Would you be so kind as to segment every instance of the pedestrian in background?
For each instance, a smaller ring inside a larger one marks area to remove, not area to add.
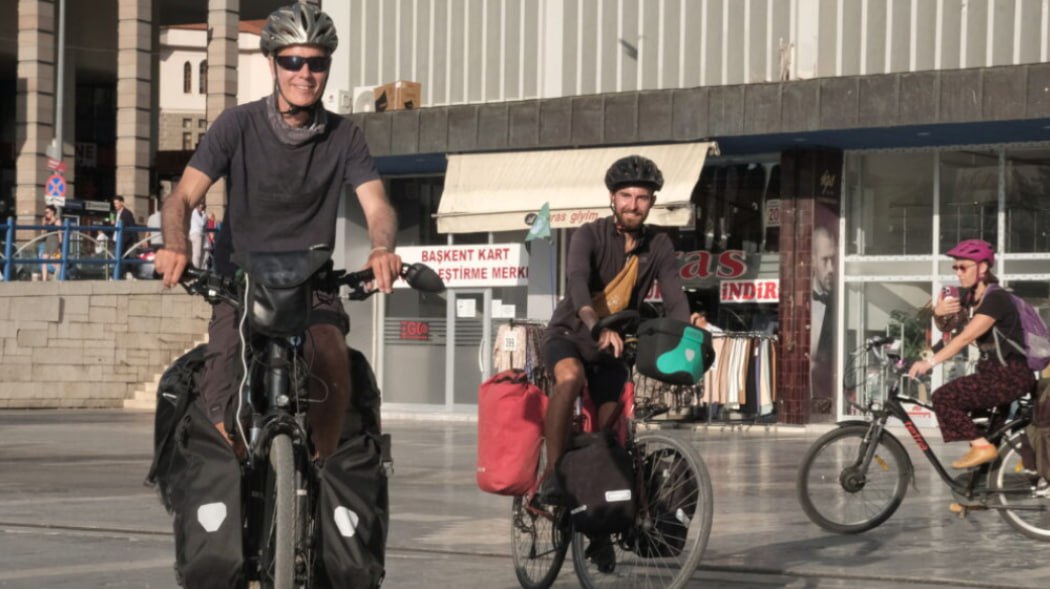
[[[38,250],[39,257],[48,260],[56,260],[61,258],[61,233],[58,232],[62,224],[55,206],[51,205],[46,205],[42,223],[46,227],[45,231],[45,237]],[[49,277],[49,273],[56,273],[56,266],[47,262],[41,263],[41,279],[46,282]]]
[[[192,250],[191,262],[194,267],[200,269],[204,268],[205,236],[205,228],[207,223],[207,219],[204,203],[199,203],[193,210],[191,214],[189,233],[189,238]]]

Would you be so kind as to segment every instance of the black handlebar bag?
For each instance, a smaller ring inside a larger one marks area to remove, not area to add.
[[[313,249],[305,251],[279,252],[254,252],[234,255],[234,262],[248,274],[247,312],[252,325],[258,332],[274,337],[287,337],[301,334],[308,328],[313,299],[313,277],[330,263],[331,251],[327,249]]]

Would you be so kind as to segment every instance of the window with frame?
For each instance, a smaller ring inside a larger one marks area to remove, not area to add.
[[[183,90],[184,94],[190,94],[192,91],[192,66],[190,61],[184,62],[183,73],[184,78],[183,83]]]
[[[1050,253],[1050,149],[1032,150],[1010,150],[1005,153],[1005,253]]]
[[[207,94],[207,60],[202,60],[199,65],[199,71],[198,92],[201,94]]]
[[[940,227],[939,252],[947,251],[964,239],[983,239],[993,244],[997,244],[998,232],[999,154],[994,151],[975,151],[941,151],[939,164],[940,186],[939,195]]]
[[[923,255],[932,253],[931,222],[933,215],[934,173],[934,152],[915,153],[861,153],[847,154],[845,164],[846,234],[840,238],[846,242],[846,255]]]

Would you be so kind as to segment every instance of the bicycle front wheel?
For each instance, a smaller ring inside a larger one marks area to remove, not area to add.
[[[708,542],[712,523],[713,497],[710,478],[703,460],[693,447],[671,436],[657,432],[642,432],[635,439],[638,472],[638,514],[634,528],[622,534],[591,538],[579,533],[573,535],[573,563],[580,583],[585,589],[628,588],[638,587],[676,589],[686,586],[696,569]]]
[[[264,582],[264,587],[275,589],[293,589],[296,585],[296,539],[298,535],[299,519],[296,512],[297,489],[294,454],[290,437],[279,433],[271,441],[269,452],[270,480],[271,486],[267,502],[268,525],[265,529],[268,536],[265,552],[269,583]]]
[[[1050,487],[1031,467],[1026,469],[1020,453],[1022,432],[1014,432],[1001,444],[999,467],[989,474],[988,488],[998,492],[995,496],[998,503],[1006,508],[999,511],[1000,516],[1014,529],[1030,538],[1043,541],[1050,541]]]
[[[809,519],[825,530],[846,534],[860,533],[876,527],[891,517],[903,500],[911,473],[911,463],[904,448],[890,434],[883,432],[877,440],[864,442],[870,427],[865,424],[851,424],[838,427],[819,438],[804,456],[797,478],[797,490],[799,501]],[[870,454],[871,460],[864,464],[866,457]]]

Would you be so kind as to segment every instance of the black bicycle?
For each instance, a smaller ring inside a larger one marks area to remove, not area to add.
[[[669,411],[668,405],[648,399],[636,399],[633,379],[628,378],[621,396],[616,430],[633,462],[636,481],[632,493],[637,499],[636,522],[623,532],[600,538],[589,538],[573,529],[569,506],[547,504],[536,492],[513,498],[511,534],[513,562],[517,578],[524,589],[547,589],[555,582],[571,545],[573,566],[581,586],[587,589],[606,589],[644,587],[656,589],[679,589],[688,583],[699,564],[710,535],[713,513],[712,484],[706,465],[696,448],[668,434],[655,430],[637,431],[640,426]],[[622,311],[601,320],[595,331],[605,327],[630,334],[637,330],[638,312]],[[595,416],[586,387],[577,408],[574,432],[592,432]],[[632,376],[639,340],[634,335],[625,335],[622,361]],[[544,473],[546,452],[541,450],[537,473]],[[597,551],[604,551],[605,558],[596,558]]]
[[[886,521],[899,507],[914,476],[913,466],[903,445],[886,427],[889,418],[898,418],[958,502],[952,509],[962,516],[974,511],[995,509],[1012,528],[1031,538],[1050,542],[1050,486],[1034,469],[1034,456],[1025,431],[1030,422],[1032,411],[1031,399],[1026,396],[1010,409],[998,407],[979,419],[983,436],[1000,449],[998,459],[952,477],[940,462],[904,407],[904,402],[931,410],[933,406],[899,393],[907,367],[900,357],[889,350],[895,340],[877,335],[869,339],[857,354],[871,355],[876,361],[863,378],[874,378],[887,385],[885,399],[870,399],[849,404],[869,416],[869,420],[847,420],[818,439],[803,458],[797,478],[798,499],[810,520],[828,531],[846,534],[860,533],[874,528]]]
[[[244,274],[236,279],[188,268],[181,283],[187,292],[205,297],[210,302],[229,301],[251,326],[254,337],[242,341],[244,373],[241,383],[235,435],[246,450],[241,462],[247,487],[245,511],[245,550],[249,579],[267,589],[310,588],[316,564],[317,529],[314,517],[319,486],[307,419],[309,367],[302,354],[313,287],[335,293],[343,286],[349,287],[348,300],[364,300],[377,291],[368,287],[374,277],[371,270],[352,272],[331,270],[330,250],[317,249],[304,252],[247,255],[237,260]],[[413,288],[435,293],[444,289],[441,279],[429,268],[421,264],[404,265],[400,274]],[[384,459],[389,461],[388,442]]]

